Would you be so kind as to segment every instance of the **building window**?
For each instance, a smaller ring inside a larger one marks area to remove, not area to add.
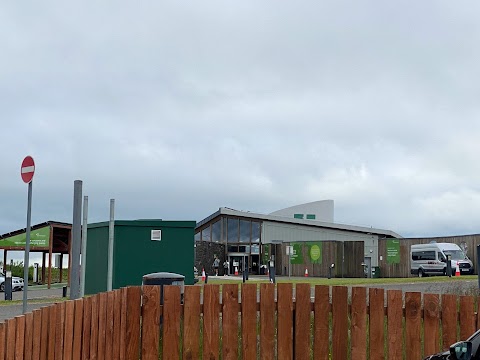
[[[240,242],[245,243],[250,243],[251,233],[251,221],[244,220],[240,220]]]
[[[228,246],[227,247],[227,251],[230,252],[238,252],[238,246],[234,246],[230,245]]]
[[[222,238],[223,242],[226,242],[227,240],[227,219],[226,217],[222,217],[221,222],[222,220],[222,231],[221,229],[222,234]]]
[[[202,230],[202,241],[211,241],[210,225]]]
[[[306,217],[306,219],[310,220],[314,220],[316,219],[316,215],[314,214],[307,214]]]
[[[250,253],[250,246],[239,246],[238,249],[239,247],[239,252],[244,253]]]
[[[232,218],[228,218],[227,224],[227,228],[228,236],[227,241],[231,243],[238,243],[239,241],[239,219]]]
[[[252,222],[252,243],[259,243],[260,241],[260,223],[258,222]]]
[[[219,220],[212,224],[212,241],[215,242],[219,242],[222,240],[221,237],[221,221]]]
[[[196,241],[200,241],[201,239],[201,233],[200,231],[196,233],[195,232],[194,240]]]
[[[294,218],[297,219],[303,219],[304,218],[304,214],[294,214]]]

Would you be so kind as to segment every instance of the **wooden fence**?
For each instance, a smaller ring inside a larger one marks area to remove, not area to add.
[[[129,287],[73,301],[58,303],[6,321],[0,325],[0,359],[140,359],[145,360],[156,359],[332,359],[336,360],[355,359],[420,359],[472,334],[480,324],[476,312],[477,300],[474,296],[438,295],[409,292],[403,294],[398,290],[368,289],[364,287],[353,287],[350,296],[347,287],[316,286],[312,291],[310,284],[297,284],[294,293],[292,284],[281,283],[276,286],[268,284],[247,284],[240,287],[236,284],[195,286],[186,286],[182,305],[179,286],[167,286],[164,290],[164,304],[160,306],[160,287],[154,286],[137,287]]]

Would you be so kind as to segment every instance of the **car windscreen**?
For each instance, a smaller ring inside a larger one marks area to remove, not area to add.
[[[472,359],[480,359],[480,331],[477,330],[474,334],[467,339],[467,340],[472,342],[472,352],[473,356]]]
[[[463,260],[466,258],[464,253],[460,250],[444,250],[445,255],[451,255],[451,260]]]

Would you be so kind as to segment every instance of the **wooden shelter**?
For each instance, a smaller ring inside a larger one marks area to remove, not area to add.
[[[47,280],[48,289],[51,287],[52,279],[52,254],[59,254],[60,258],[60,279],[62,279],[63,271],[62,267],[63,261],[63,255],[67,254],[70,260],[71,252],[72,226],[71,224],[52,221],[42,223],[31,226],[30,239],[30,253],[42,253],[42,271],[41,276],[43,284]],[[0,249],[4,249],[4,254],[3,263],[5,268],[7,264],[7,255],[8,251],[25,251],[26,237],[26,228],[0,235]],[[48,275],[46,275],[46,257],[48,253]],[[68,283],[70,283],[70,276],[68,276]]]

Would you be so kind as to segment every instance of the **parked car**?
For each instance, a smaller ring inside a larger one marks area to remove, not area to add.
[[[451,345],[449,350],[444,352],[428,356],[423,360],[469,360],[480,359],[480,330],[478,330],[466,340]]]
[[[23,278],[17,277],[13,277],[12,275],[12,291],[19,291],[23,290],[24,285],[24,281]],[[0,291],[3,292],[4,292],[5,288],[5,275],[4,273],[0,273]]]

